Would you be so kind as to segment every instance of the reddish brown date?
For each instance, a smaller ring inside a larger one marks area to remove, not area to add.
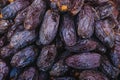
[[[94,31],[94,27],[95,17],[95,11],[92,6],[86,5],[84,5],[82,9],[78,15],[77,20],[78,20],[77,23],[77,32],[80,38],[90,38],[92,35]]]
[[[55,10],[57,9],[61,11],[61,12],[65,12],[68,11],[72,14],[75,15],[80,11],[82,6],[83,6],[84,2],[84,0],[50,0],[51,2],[51,8]]]
[[[101,73],[96,71],[90,70],[86,70],[82,72],[79,77],[80,80],[110,80],[105,76],[103,76],[105,75]]]
[[[67,46],[72,46],[76,44],[77,38],[75,29],[75,25],[73,20],[71,16],[70,18],[70,15],[65,15],[62,17],[61,28],[61,37],[66,45]]]
[[[31,67],[29,68],[24,71],[22,71],[24,72],[20,74],[17,80],[39,80],[38,77],[38,71],[33,67]]]
[[[52,42],[56,35],[58,30],[59,21],[60,17],[58,13],[51,11],[53,10],[48,10],[45,15],[44,18],[42,25],[39,32],[39,40],[42,44],[47,45],[45,44],[50,44]]]
[[[73,68],[78,69],[88,69],[95,68],[100,66],[101,57],[102,56],[96,53],[81,53],[83,54],[74,55],[70,57],[69,57],[65,60],[67,65]]]
[[[30,4],[29,0],[17,0],[13,2],[2,9],[2,11],[1,11],[4,19],[10,19],[15,17],[18,12],[25,8],[29,5],[30,5]]]
[[[108,47],[112,48],[114,45],[114,32],[111,26],[113,26],[109,23],[108,22],[107,20],[99,20],[101,21],[97,21],[95,24],[95,33],[98,39],[102,42]]]
[[[36,40],[36,35],[34,29],[33,31],[23,30],[25,31],[16,32],[11,38],[10,42],[10,46],[17,49],[20,48],[24,47],[32,43]]]
[[[12,66],[20,68],[24,67],[31,63],[36,59],[37,53],[37,48],[36,50],[35,46],[31,46],[27,47],[20,51],[16,53],[15,54],[12,58],[11,63]]]
[[[9,67],[7,65],[4,61],[0,59],[0,80],[5,80],[7,75],[8,75],[9,71]]]
[[[48,45],[44,47],[43,47],[41,52],[39,56],[37,61],[37,65],[39,68],[39,70],[45,71],[49,70],[52,66],[57,53],[55,45]]]
[[[24,25],[25,29],[30,30],[35,29],[39,24],[42,20],[43,17],[46,9],[46,5],[44,1],[45,0],[34,0],[32,4],[29,6],[26,17],[25,18]]]

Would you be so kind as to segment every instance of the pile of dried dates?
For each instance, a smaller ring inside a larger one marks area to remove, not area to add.
[[[0,80],[120,80],[120,0],[0,0]]]

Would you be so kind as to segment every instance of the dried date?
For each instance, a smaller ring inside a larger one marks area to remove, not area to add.
[[[30,5],[30,4],[29,0],[17,0],[13,2],[8,5],[1,10],[1,12],[3,16],[4,19],[11,19],[15,18],[16,14],[20,11],[25,8],[29,5]]]
[[[22,48],[32,43],[36,40],[36,37],[35,30],[30,31],[26,30],[22,30],[24,31],[17,32],[12,36],[10,41],[10,45],[12,48],[16,48],[17,49]]]
[[[101,57],[102,56],[96,53],[83,53],[81,54],[74,55],[70,57],[69,57],[65,60],[66,64],[71,67],[77,69],[88,69],[95,68],[100,66]]]
[[[38,68],[39,66],[39,70],[45,71],[49,70],[52,66],[54,61],[57,54],[57,51],[55,45],[48,45],[44,47],[43,47],[41,51],[41,53],[38,58],[37,63]]]
[[[96,22],[95,25],[95,33],[98,39],[106,45],[107,47],[112,48],[114,45],[114,31],[111,26],[113,26],[109,23],[107,22],[109,21],[104,20],[100,20]]]
[[[78,15],[77,20],[77,32],[80,38],[89,38],[93,35],[94,29],[95,16],[95,14],[96,16],[95,11],[93,7],[88,5],[84,5],[82,9]]]
[[[103,76],[105,75],[101,73],[96,71],[90,70],[86,70],[82,72],[79,77],[80,80],[110,80],[105,76]]]
[[[61,31],[60,31],[61,33],[61,37],[66,45],[67,46],[72,46],[76,44],[77,38],[75,29],[75,25],[73,20],[71,16],[70,18],[70,15],[64,15],[62,19],[61,26]]]
[[[53,12],[52,10],[48,10],[45,15],[44,18],[42,25],[39,32],[39,42],[40,42],[45,45],[48,44],[50,44],[52,42],[56,35],[57,34],[59,22],[60,16],[57,12]]]
[[[35,29],[39,24],[41,22],[45,12],[46,8],[46,2],[45,4],[44,0],[34,0],[32,4],[30,5],[26,14],[25,21],[24,20],[24,25],[25,29],[30,30]]]
[[[38,78],[39,74],[38,76],[38,71],[33,67],[29,67],[29,68],[19,75],[18,79],[16,80],[40,80]]]
[[[15,54],[12,58],[11,63],[12,66],[20,68],[24,67],[31,63],[36,59],[37,55],[37,48],[36,50],[35,46],[31,46],[27,47],[20,51],[16,53]]]

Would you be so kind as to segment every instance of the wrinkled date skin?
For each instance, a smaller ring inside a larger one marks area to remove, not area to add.
[[[51,2],[51,8],[54,10],[58,9],[59,11],[64,12],[68,11],[69,12],[73,15],[75,15],[80,11],[82,6],[83,6],[84,2],[84,0],[50,0]]]
[[[20,12],[18,13],[14,21],[15,21],[15,23],[19,25],[20,24],[24,23],[25,17],[26,17],[29,6],[28,7],[24,9]]]
[[[0,80],[5,80],[7,75],[8,75],[9,71],[9,67],[7,65],[4,61],[0,59]]]
[[[100,20],[99,22],[98,20],[95,24],[95,33],[98,39],[106,45],[107,47],[112,48],[114,45],[114,30],[113,30],[111,26],[110,28],[111,25],[107,22],[109,21],[104,20]]]
[[[35,29],[39,24],[41,22],[44,15],[46,9],[46,5],[44,1],[45,0],[34,0],[33,2],[29,7],[25,18],[24,25],[25,29],[30,30]]]
[[[92,7],[88,5],[84,5],[82,9],[78,15],[77,20],[78,20],[77,25],[77,32],[80,38],[90,38],[92,35],[94,31],[94,25],[93,25],[95,21],[95,12]]]
[[[7,45],[3,47],[0,49],[0,56],[3,58],[9,57],[16,53],[17,51],[17,50],[13,48],[12,49],[10,45]]]
[[[114,79],[119,75],[120,71],[119,69],[113,66],[107,58],[108,57],[106,57],[102,58],[102,60],[101,67],[100,67],[104,74],[105,74],[110,77]]]
[[[74,21],[71,19],[73,18],[68,15],[64,15],[62,19],[61,26],[61,37],[66,45],[68,46],[72,46],[76,44],[77,38],[76,34]]]
[[[39,80],[38,77],[38,71],[33,67],[31,67],[29,68],[19,75],[18,79],[16,80]]]
[[[118,32],[116,32],[115,35],[115,46],[113,48],[111,53],[110,54],[112,62],[116,67],[120,68],[120,33]]]
[[[25,31],[16,32],[11,38],[10,42],[10,46],[17,49],[24,47],[32,43],[36,40],[36,35],[34,29],[33,31],[23,30]]]
[[[55,45],[48,45],[44,47],[43,47],[41,52],[39,56],[37,61],[37,65],[39,69],[39,70],[46,71],[50,69],[53,64],[55,58],[57,53]]]
[[[111,1],[110,1],[105,4],[103,4],[96,8],[98,14],[101,19],[103,19],[110,16],[114,18],[115,20],[117,17],[119,12],[118,11],[116,8],[116,5]]]
[[[69,70],[68,66],[64,63],[64,60],[59,60],[59,61],[55,63],[52,67],[51,72],[50,70],[50,75],[55,76],[60,76],[65,75],[63,74]]]
[[[13,23],[11,23],[7,20],[0,20],[0,34],[1,34],[5,33],[12,24]]]
[[[3,8],[1,12],[3,16],[4,19],[11,19],[12,18],[13,19],[19,11],[25,8],[29,5],[30,5],[30,4],[29,0],[17,0],[15,1]]]
[[[66,60],[64,59],[70,55],[70,52],[66,51],[64,52],[63,52],[61,56],[60,56],[58,61],[55,63],[54,64],[51,69],[49,73],[50,73],[51,76],[63,76],[69,69],[70,68],[66,65],[64,60]]]
[[[69,57],[65,60],[67,65],[73,68],[78,69],[88,69],[95,68],[100,66],[101,57],[102,56],[96,53],[81,53],[83,54],[74,55],[70,57]]]
[[[79,77],[79,80],[110,80],[105,76],[103,76],[105,75],[101,73],[93,70],[86,70],[82,72]]]
[[[57,34],[59,22],[60,16],[57,12],[53,12],[52,10],[48,10],[45,15],[44,18],[42,25],[39,32],[39,42],[40,42],[45,45],[48,44],[50,44],[52,42],[56,35]]]
[[[22,25],[15,24],[9,28],[7,35],[7,39],[10,41],[11,37],[16,33],[24,30],[24,26]]]
[[[30,46],[28,47],[27,47],[20,51],[16,53],[15,54],[12,58],[11,63],[12,66],[17,67],[19,68],[24,67],[33,62],[35,59],[37,55],[37,48],[36,50],[35,46]]]
[[[84,40],[80,40],[73,46],[66,46],[66,49],[72,52],[86,52],[90,51],[97,50],[104,53],[106,52],[106,49],[100,45],[98,44],[99,43],[91,39],[82,39]]]

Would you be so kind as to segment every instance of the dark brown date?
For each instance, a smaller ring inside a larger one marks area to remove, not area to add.
[[[13,18],[11,19],[15,18],[16,14],[20,11],[25,8],[29,5],[30,5],[30,4],[29,0],[17,0],[15,1],[3,8],[1,12],[3,16],[4,19],[10,19]]]
[[[95,11],[92,6],[86,5],[84,5],[82,9],[78,15],[77,20],[77,32],[80,38],[90,38],[92,35],[94,31],[94,27],[95,17]]]
[[[95,68],[100,66],[101,57],[102,56],[96,53],[83,53],[81,54],[74,55],[70,57],[69,57],[65,60],[67,65],[73,68],[78,69],[88,69]]]
[[[27,47],[20,51],[16,53],[15,54],[12,58],[11,63],[12,66],[20,68],[24,67],[31,63],[36,59],[37,53],[37,48],[36,50],[35,46],[31,46]]]
[[[71,16],[70,18],[70,15],[65,15],[62,17],[61,28],[61,38],[63,38],[63,40],[67,47],[68,46],[72,46],[76,44],[77,38],[75,29],[75,25],[73,20]]]
[[[58,13],[51,11],[53,10],[48,10],[45,15],[44,18],[42,25],[39,32],[39,42],[40,42],[45,45],[48,44],[50,44],[52,42],[56,35],[58,30],[59,21],[60,17]]]
[[[27,70],[23,71],[24,72],[20,74],[17,80],[40,80],[38,78],[39,74],[38,76],[38,71],[33,67],[28,68]]]
[[[32,4],[30,5],[32,6],[29,6],[26,17],[24,23],[24,25],[25,29],[30,30],[35,29],[39,24],[41,22],[44,15],[46,9],[46,5],[44,1],[45,0],[34,0]]]
[[[96,22],[95,25],[95,33],[98,39],[102,42],[104,43],[102,44],[104,44],[108,47],[112,48],[114,45],[114,32],[111,26],[113,26],[109,23],[108,22],[107,20],[100,20]]]
[[[108,78],[101,73],[96,71],[90,70],[86,70],[82,72],[79,77],[80,80],[110,80]]]
[[[100,67],[103,73],[109,77],[114,79],[117,78],[118,74],[119,76],[120,70],[119,69],[115,67],[110,63],[109,59],[106,58],[108,57],[106,57],[102,58],[102,60],[101,67]]]
[[[57,9],[61,11],[61,12],[65,12],[68,11],[72,14],[75,15],[80,11],[82,6],[83,6],[84,2],[84,0],[50,0],[51,2],[51,8],[55,10]]]
[[[41,52],[39,56],[37,61],[37,65],[39,68],[39,70],[45,71],[49,70],[52,66],[57,53],[55,45],[48,45],[44,47],[43,47]]]
[[[9,67],[7,65],[4,61],[0,59],[0,80],[5,80],[8,75],[9,71]]]
[[[24,47],[32,43],[36,40],[36,35],[34,30],[30,31],[26,30],[18,32],[16,32],[11,38],[10,42],[10,46],[17,49],[20,48]]]

